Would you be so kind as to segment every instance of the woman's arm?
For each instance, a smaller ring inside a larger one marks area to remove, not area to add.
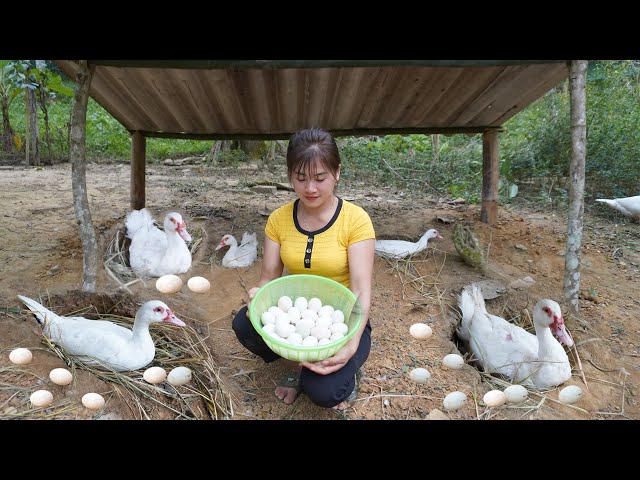
[[[362,310],[362,321],[357,332],[335,355],[329,358],[315,363],[304,362],[300,364],[319,374],[325,375],[341,369],[355,353],[359,345],[360,339],[368,321],[370,308],[374,257],[374,238],[352,244],[348,248],[348,257],[350,277],[350,288],[358,299],[359,306]]]

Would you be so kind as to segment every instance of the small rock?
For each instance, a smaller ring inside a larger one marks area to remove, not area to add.
[[[521,244],[515,244],[515,248],[519,250],[526,251],[528,251],[528,248],[525,246]]]
[[[428,419],[431,420],[451,420],[448,416],[438,409],[432,409],[428,415]]]

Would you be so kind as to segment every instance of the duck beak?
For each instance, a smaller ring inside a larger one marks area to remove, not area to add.
[[[174,324],[180,326],[186,326],[186,323],[177,318],[170,309],[167,309],[167,315],[163,320],[163,322],[166,322]]]
[[[227,245],[224,243],[225,242],[221,240],[219,244],[215,249],[216,251],[220,249],[225,247]]]
[[[569,347],[572,347],[574,343],[573,340],[567,331],[564,324],[562,317],[554,317],[554,323],[550,325],[552,331],[560,341]]]
[[[178,224],[177,231],[180,236],[186,241],[191,241],[192,239],[191,235],[187,232],[186,227],[186,223],[182,222]]]

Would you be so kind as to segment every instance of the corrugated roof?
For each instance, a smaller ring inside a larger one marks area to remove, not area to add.
[[[315,60],[226,60],[176,61],[98,60],[89,62],[96,66],[89,94],[130,132],[139,131],[149,137],[220,139],[228,138],[287,139],[294,132],[306,127],[317,126],[341,135],[408,133],[476,133],[500,125],[568,77],[567,61],[551,60]],[[56,64],[73,79],[78,63],[67,60],[55,60]]]

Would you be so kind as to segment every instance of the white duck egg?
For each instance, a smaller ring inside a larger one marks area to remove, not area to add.
[[[322,339],[318,340],[318,346],[330,344],[332,340],[325,338]]]
[[[173,293],[177,292],[181,289],[183,282],[178,276],[170,274],[159,277],[156,282],[156,287],[160,292],[165,293]]]
[[[294,302],[294,306],[301,312],[307,309],[308,305],[308,300],[304,297],[297,297]]]
[[[176,386],[184,385],[190,381],[192,377],[192,373],[190,369],[183,366],[179,366],[170,371],[167,377],[167,380],[171,385]]]
[[[423,384],[428,382],[431,376],[430,372],[424,368],[413,368],[409,373],[410,379],[417,383]]]
[[[163,368],[158,366],[147,368],[143,374],[144,380],[151,384],[158,384],[164,382],[167,377],[167,372]]]
[[[187,283],[188,288],[192,291],[196,293],[201,293],[201,294],[209,292],[211,286],[210,282],[206,278],[199,276],[194,276],[189,279]]]
[[[286,313],[293,304],[293,303],[292,299],[288,296],[284,295],[286,296],[279,297],[281,298],[278,301],[278,306],[282,311]]]
[[[329,328],[332,334],[337,333],[341,333],[342,335],[346,335],[348,331],[348,326],[344,323],[333,323],[335,324],[331,324]]]
[[[467,397],[463,392],[455,391],[450,393],[444,398],[443,403],[445,410],[449,411],[458,410],[466,403]]]
[[[261,316],[261,321],[263,325],[274,324],[275,324],[275,315],[269,311],[265,311]]]
[[[296,332],[292,332],[287,338],[290,344],[295,345],[301,345],[303,340],[301,335]]]
[[[312,328],[310,332],[311,336],[315,337],[319,340],[324,339],[324,338],[329,339],[331,335],[331,330],[330,332],[329,328],[324,327],[320,327],[316,325],[316,326]]]
[[[319,316],[315,323],[316,328],[317,327],[326,328],[330,328],[330,327],[333,323],[331,319],[329,317],[323,316]]]
[[[278,313],[285,313],[277,306],[272,306],[270,307],[269,307],[268,311],[274,315],[274,317],[277,316]]]
[[[323,305],[318,312],[319,317],[320,316],[325,316],[331,318],[331,316],[334,311],[335,310],[333,306],[329,305]]]
[[[49,377],[54,384],[61,385],[67,385],[71,383],[73,379],[73,377],[70,371],[64,368],[55,368],[50,371]]]
[[[463,357],[457,354],[450,354],[445,356],[442,360],[442,364],[447,368],[452,369],[460,369],[464,365],[464,361]]]
[[[429,339],[432,335],[432,330],[430,326],[426,324],[422,323],[416,323],[411,326],[409,330],[411,335],[415,338],[420,339]]]
[[[344,313],[340,310],[334,310],[334,311],[331,315],[331,316],[333,323],[344,323],[345,318]]]
[[[96,393],[86,393],[82,398],[82,404],[87,408],[91,410],[98,410],[102,408],[105,404],[105,400],[100,394]]]
[[[269,324],[265,324],[263,327],[263,331],[269,333],[267,334],[271,334],[275,332],[275,323],[271,323]]]
[[[301,335],[303,339],[310,335],[311,329],[315,326],[315,322],[313,320],[306,318],[302,318],[296,325],[296,331]]]
[[[301,316],[300,311],[297,307],[293,306],[288,310],[287,314],[291,323],[295,324],[296,323],[300,320]]]
[[[572,404],[578,401],[583,395],[583,390],[578,386],[574,385],[570,385],[562,389],[559,393],[559,401],[565,404]]]
[[[11,351],[9,355],[9,358],[12,363],[20,365],[27,364],[32,360],[33,356],[32,352],[26,348],[18,348]]]
[[[331,342],[333,342],[339,340],[344,337],[344,334],[340,333],[332,333],[330,338]]]
[[[284,316],[279,316],[275,322],[275,330],[277,334],[281,337],[285,338],[289,336],[290,332],[289,327],[290,325],[288,317]]]
[[[502,405],[507,402],[506,394],[499,390],[492,390],[484,394],[483,399],[484,403],[489,407],[497,407]]]
[[[317,346],[318,342],[318,340],[316,337],[312,336],[308,336],[304,338],[302,342],[302,346]]]
[[[315,297],[309,300],[307,308],[317,313],[319,312],[322,307],[322,303],[320,299]]]
[[[528,397],[528,392],[526,388],[521,385],[511,385],[504,390],[504,393],[508,402],[518,404],[524,402]]]
[[[306,318],[310,319],[314,321],[318,319],[318,315],[315,311],[308,309],[307,309],[301,312],[301,318]]]
[[[52,403],[53,399],[53,394],[46,390],[37,390],[31,394],[30,399],[31,404],[36,407],[47,407]]]

